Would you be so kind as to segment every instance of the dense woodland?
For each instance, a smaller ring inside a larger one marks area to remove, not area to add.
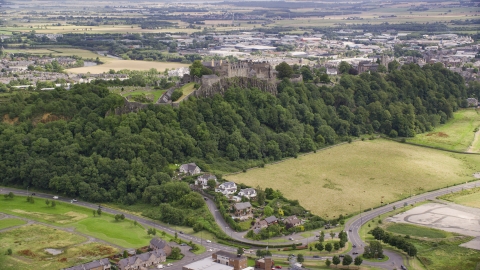
[[[138,202],[159,205],[165,209],[162,213],[175,213],[174,208],[189,209],[204,205],[201,197],[191,193],[186,184],[171,181],[173,170],[171,165],[194,161],[207,171],[230,171],[292,156],[364,134],[382,133],[391,136],[410,136],[430,130],[449,119],[460,106],[466,106],[467,89],[461,76],[437,65],[427,65],[422,68],[412,64],[386,74],[343,75],[339,83],[333,87],[319,86],[308,83],[293,84],[286,78],[278,85],[278,95],[274,96],[256,89],[229,89],[224,96],[217,95],[211,98],[191,99],[182,103],[180,108],[150,105],[146,110],[119,116],[106,113],[124,103],[123,97],[111,93],[101,84],[76,84],[70,92],[59,88],[53,91],[33,92],[27,96],[15,94],[8,104],[0,106],[0,114],[11,119],[0,124],[0,178],[3,184],[50,190],[73,197],[77,196],[85,200],[101,202],[117,202],[130,205]],[[178,217],[178,224],[186,223],[186,217]]]

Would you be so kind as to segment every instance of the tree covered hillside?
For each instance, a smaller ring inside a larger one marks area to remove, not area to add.
[[[0,124],[0,179],[4,185],[18,185],[42,188],[92,201],[113,201],[131,204],[141,200],[154,205],[165,203],[181,208],[190,208],[203,203],[200,196],[191,195],[185,183],[171,182],[172,168],[168,165],[195,161],[205,170],[230,171],[290,156],[366,133],[380,132],[392,136],[413,136],[417,133],[427,131],[447,120],[466,98],[466,88],[461,77],[437,65],[427,65],[421,68],[416,65],[407,65],[386,75],[365,73],[359,76],[343,75],[339,84],[331,88],[309,84],[291,84],[287,79],[279,85],[278,97],[253,89],[230,89],[223,97],[219,95],[210,98],[192,99],[182,103],[179,109],[166,106],[152,106],[143,111],[120,116],[105,116],[106,112],[123,103],[122,97],[109,93],[105,86],[89,84],[76,85],[69,91],[59,89],[48,92],[33,93],[27,97],[15,95],[9,105],[0,107],[0,113],[13,119],[19,117],[16,123],[12,120]],[[44,124],[37,119],[51,113]]]

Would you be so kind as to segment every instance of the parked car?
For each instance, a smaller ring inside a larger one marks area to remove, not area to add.
[[[320,258],[320,256],[316,255],[314,255],[313,258]]]
[[[179,244],[182,246],[186,246],[186,244],[184,243]]]
[[[168,263],[167,266],[168,267],[172,266],[173,264],[172,263]]]
[[[160,264],[158,265],[157,266],[158,269],[162,269],[165,267],[161,264]]]
[[[58,199],[60,197],[56,196],[53,196],[53,199]]]
[[[340,254],[339,257],[342,258],[346,255],[343,254]]]
[[[282,266],[277,265],[276,267],[275,265],[275,268],[280,269],[282,269]]]
[[[211,240],[206,240],[207,243],[211,243]]]

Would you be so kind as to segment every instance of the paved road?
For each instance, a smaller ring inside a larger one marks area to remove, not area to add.
[[[349,238],[352,243],[357,246],[349,253],[357,252],[362,254],[365,243],[360,239],[359,230],[361,226],[377,216],[391,211],[394,204],[398,208],[403,206],[404,203],[410,204],[434,198],[448,193],[455,192],[480,186],[480,181],[469,183],[426,193],[419,195],[364,213],[353,218],[348,221],[345,226],[346,230],[352,229],[352,232],[349,232]],[[154,221],[149,219],[133,215],[103,206],[102,211],[111,214],[124,214],[126,218],[136,221],[144,225],[152,227],[174,234],[176,230],[166,226],[161,225]],[[403,257],[398,253],[386,250],[385,253],[390,258],[388,262],[376,263],[364,261],[364,264],[379,267],[385,269],[398,269],[403,262]],[[244,239],[241,234],[236,233],[231,230],[216,209],[209,198],[207,203],[215,218],[221,228],[234,238],[246,242],[255,243],[255,241]],[[207,243],[203,240],[186,234],[178,234],[178,237],[186,241],[190,241],[204,245],[207,249],[226,250],[224,251],[236,252],[236,248],[216,243]],[[10,188],[0,188],[0,194],[5,194],[11,192],[20,195],[29,195],[25,190],[21,190]],[[92,209],[97,209],[99,205],[86,202],[81,201],[74,203]],[[53,195],[36,192],[36,197],[51,199]],[[300,240],[305,244],[316,240],[315,235],[311,238]],[[70,203],[71,199],[61,197],[57,200]],[[274,257],[282,258],[286,258],[286,255],[274,255]],[[289,243],[299,243],[299,241],[292,241]],[[305,257],[308,259],[316,259],[309,257]],[[327,258],[315,258],[320,260]],[[289,244],[288,242],[281,244]]]
[[[392,211],[393,205],[397,208],[402,208],[406,202],[408,205],[427,200],[432,200],[439,196],[454,192],[460,191],[464,189],[471,189],[480,186],[480,181],[477,181],[455,186],[414,196],[401,201],[396,202],[361,214],[349,220],[345,225],[346,230],[352,230],[352,232],[348,232],[350,241],[358,247],[353,249],[350,253],[353,257],[353,252],[363,253],[365,244],[361,239],[361,236],[359,235],[360,227],[379,215]],[[386,269],[398,269],[403,262],[403,258],[399,253],[387,250],[385,250],[385,254],[389,257],[389,261],[380,263],[364,263],[367,264],[377,266]]]

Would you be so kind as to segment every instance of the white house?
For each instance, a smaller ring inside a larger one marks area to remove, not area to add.
[[[201,173],[201,169],[194,163],[190,163],[186,164],[182,164],[179,169],[180,173],[183,173],[191,175],[195,175]]]
[[[214,180],[216,184],[217,183],[217,179],[215,175],[211,174],[206,174],[199,176],[195,181],[195,185],[200,186],[202,186],[202,189],[207,189],[208,187],[208,180]]]
[[[233,182],[227,182],[220,184],[215,190],[215,192],[219,192],[225,195],[234,194],[237,190],[237,185]]]
[[[238,192],[238,196],[250,198],[249,199],[255,198],[257,195],[256,190],[252,188],[248,188],[244,189],[241,189],[239,193]]]

